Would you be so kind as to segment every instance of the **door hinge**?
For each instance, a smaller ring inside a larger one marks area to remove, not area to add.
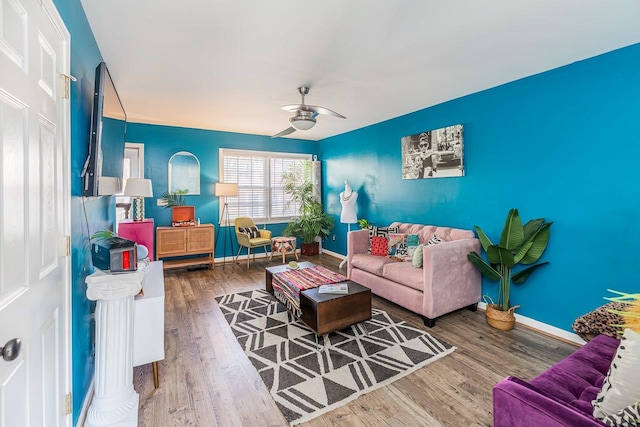
[[[64,99],[69,99],[70,97],[70,80],[75,82],[77,80],[74,76],[65,74],[60,74],[60,75],[64,80]]]
[[[72,397],[71,393],[67,393],[65,396],[65,415],[70,415],[72,412]]]
[[[71,240],[69,235],[65,235],[67,236],[63,236],[61,245],[62,247],[62,256],[70,256],[71,254]]]

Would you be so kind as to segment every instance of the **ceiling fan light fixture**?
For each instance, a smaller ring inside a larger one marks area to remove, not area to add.
[[[316,123],[316,119],[312,117],[303,115],[297,115],[289,119],[291,126],[298,130],[305,131],[311,129]]]

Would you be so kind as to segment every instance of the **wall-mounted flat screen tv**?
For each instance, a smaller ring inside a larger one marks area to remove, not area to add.
[[[112,79],[105,63],[101,62],[96,68],[94,98],[92,113],[88,156],[82,172],[83,183],[82,196],[91,196],[115,194],[122,192],[122,185],[126,124],[126,114]],[[110,183],[110,190],[100,189],[100,182],[102,177],[109,177],[118,178],[118,188],[113,187],[113,179]]]

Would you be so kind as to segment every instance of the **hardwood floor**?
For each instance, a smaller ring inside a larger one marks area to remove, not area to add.
[[[134,368],[134,388],[140,395],[139,426],[187,426],[210,427],[249,426],[284,426],[288,425],[253,367],[237,343],[215,301],[216,296],[264,287],[265,275],[264,267],[279,264],[275,259],[270,263],[260,257],[248,271],[245,264],[216,265],[214,270],[177,270],[165,272],[165,339],[166,359],[159,364],[160,387],[154,390],[151,364]],[[305,427],[348,426],[490,426],[492,422],[492,401],[491,392],[493,385],[509,374],[530,379],[575,350],[574,346],[520,326],[509,332],[498,331],[488,326],[481,311],[474,312],[463,310],[439,318],[434,328],[427,329],[417,315],[375,296],[373,305],[426,330],[457,347],[455,352],[393,383],[361,397],[346,405],[301,425]],[[346,274],[339,267],[340,260],[327,255],[301,258]]]

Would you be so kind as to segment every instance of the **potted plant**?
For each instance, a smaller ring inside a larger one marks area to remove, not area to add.
[[[319,253],[319,243],[315,241],[316,237],[324,238],[328,237],[334,226],[334,218],[323,210],[322,204],[313,197],[313,186],[311,180],[311,161],[300,163],[282,176],[282,181],[285,193],[289,195],[290,199],[289,203],[297,203],[300,207],[300,213],[289,222],[283,232],[284,236],[293,236],[302,238],[301,254],[308,255],[315,255]]]
[[[504,330],[511,330],[515,324],[515,318],[513,311],[520,306],[510,306],[510,283],[521,284],[526,281],[533,272],[549,262],[535,263],[540,259],[548,244],[552,222],[546,222],[544,218],[531,220],[523,226],[517,209],[510,209],[498,244],[493,244],[480,227],[475,226],[476,233],[486,254],[488,262],[483,259],[477,252],[468,253],[468,260],[488,279],[493,281],[499,280],[498,296],[495,303],[487,304],[486,314],[488,323],[492,326]],[[519,264],[529,266],[513,273],[513,268]]]
[[[367,219],[361,218],[363,219],[358,219],[357,222],[361,229],[365,229],[369,228],[370,224]]]
[[[166,200],[165,208],[179,206],[186,206],[186,198],[183,196],[188,193],[188,190],[177,190],[173,193],[169,192],[164,192],[160,197]]]

